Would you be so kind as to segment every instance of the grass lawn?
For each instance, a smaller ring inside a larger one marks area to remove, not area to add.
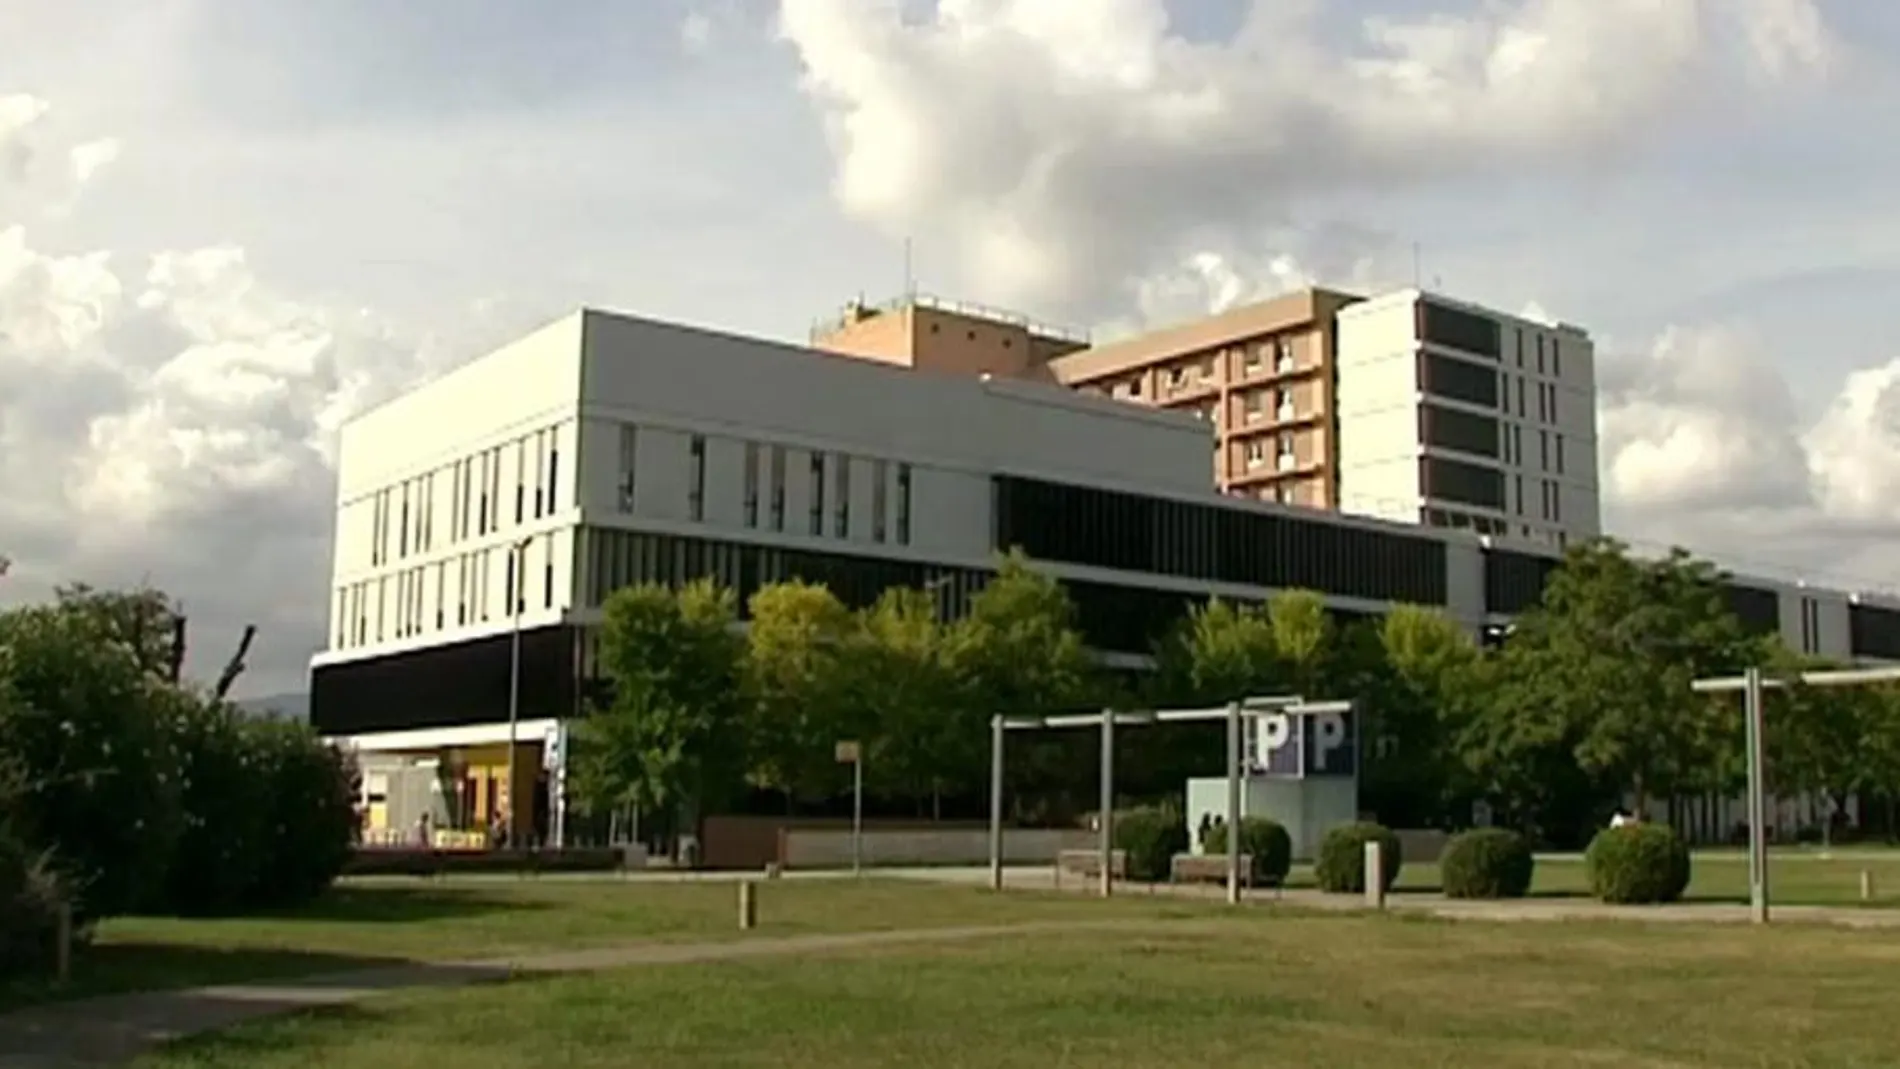
[[[1891,993],[1900,983],[1900,943],[1831,929],[1564,924],[1502,925],[1345,916],[1249,913],[1170,920],[1126,933],[1042,933],[958,944],[648,968],[446,992],[409,993],[346,1009],[263,1023],[170,1048],[139,1063],[147,1069],[260,1069],[339,1065],[362,1069],[642,1066],[843,1069],[903,1065],[988,1069],[1113,1066],[1117,1069],[1212,1064],[1339,1069],[1350,1067],[1726,1067],[1745,1066],[1889,1067],[1896,1061]]]
[[[461,883],[386,882],[342,885],[311,907],[292,913],[230,919],[115,918],[102,924],[96,944],[75,958],[73,986],[56,994],[62,998],[304,975],[406,961],[480,959],[540,950],[647,942],[746,937],[736,926],[736,888],[730,883],[664,883],[633,880],[543,881],[528,879]],[[1050,895],[993,896],[973,888],[867,880],[787,881],[759,883],[760,935],[999,924],[1074,916],[1076,904]],[[1207,906],[1142,897],[1110,902],[1111,915],[1158,916],[1205,910]],[[55,995],[42,983],[0,982],[0,1011]]]

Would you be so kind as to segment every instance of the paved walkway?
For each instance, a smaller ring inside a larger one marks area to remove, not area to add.
[[[1540,921],[1617,920],[1638,922],[1747,923],[1752,919],[1749,907],[1739,904],[1691,902],[1657,906],[1617,906],[1577,897],[1484,901],[1448,899],[1435,893],[1402,893],[1387,897],[1388,910],[1446,918],[1494,921]],[[1860,929],[1900,929],[1900,909],[1785,905],[1771,907],[1771,921],[1829,925]],[[1245,902],[1333,912],[1355,912],[1369,909],[1361,896],[1334,895],[1308,889],[1280,890],[1244,890]],[[1070,876],[1057,885],[1051,867],[1013,867],[1004,871],[1004,888],[1095,894],[1096,881]],[[987,887],[991,876],[989,868],[945,867],[878,871],[881,877]],[[1140,897],[1155,895],[1219,901],[1226,892],[1221,884],[1131,884],[1116,884],[1115,894]]]
[[[684,944],[646,944],[545,953],[489,960],[392,966],[292,980],[111,996],[38,1006],[0,1016],[0,1069],[70,1069],[121,1063],[164,1043],[276,1015],[355,1002],[382,993],[405,989],[448,988],[501,981],[520,976],[587,972],[633,966],[733,960],[777,955],[961,941],[1027,933],[1127,926],[1128,921],[1082,921],[752,938]]]

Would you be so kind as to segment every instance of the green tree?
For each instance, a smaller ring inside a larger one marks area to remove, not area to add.
[[[877,789],[918,798],[931,797],[931,816],[939,817],[942,794],[961,785],[954,778],[959,764],[967,765],[972,739],[982,739],[984,728],[968,715],[948,661],[944,626],[939,622],[936,597],[923,590],[900,588],[886,590],[874,604],[861,612],[845,670],[851,686],[864,697],[870,717],[866,730],[866,775]]]
[[[731,592],[703,580],[674,591],[655,585],[629,587],[610,595],[604,606],[598,660],[611,685],[611,698],[577,726],[573,742],[578,800],[591,811],[628,801],[651,813],[682,808],[689,823],[704,809],[737,788],[744,762],[744,639],[737,631],[736,602]]]
[[[1277,690],[1286,673],[1266,609],[1215,598],[1194,608],[1156,650],[1156,684],[1157,705],[1195,705],[1224,703]]]
[[[1778,794],[1811,794],[1823,799],[1829,829],[1851,795],[1879,791],[1888,781],[1884,776],[1896,747],[1893,696],[1885,688],[1853,687],[1805,687],[1798,682],[1799,672],[1842,667],[1819,658],[1804,657],[1777,642],[1768,659],[1768,672],[1789,681],[1787,688],[1769,691],[1765,743],[1770,789]]]
[[[1289,589],[1277,593],[1267,602],[1266,613],[1276,653],[1283,670],[1285,684],[1302,696],[1320,699],[1324,697],[1335,651],[1335,629],[1322,595],[1309,590]]]
[[[862,735],[862,698],[848,677],[855,621],[849,609],[824,586],[792,580],[763,587],[750,598],[746,661],[750,698],[747,737],[753,783],[782,792],[790,805],[831,796],[840,787],[841,771],[835,763],[835,743]]]
[[[1467,792],[1455,742],[1477,715],[1486,686],[1484,653],[1466,629],[1438,609],[1398,604],[1378,623],[1376,657],[1358,679],[1365,762],[1363,789],[1374,809],[1391,820],[1402,814],[1407,822],[1442,821],[1451,817],[1455,799]]]
[[[71,583],[55,589],[56,605],[63,612],[88,616],[99,631],[125,646],[143,672],[174,683],[179,681],[186,650],[184,616],[169,594],[148,585],[124,590],[99,589],[84,583]]]
[[[1075,625],[1075,608],[1066,591],[1054,579],[1035,570],[1023,555],[1013,552],[1000,559],[995,577],[972,600],[969,613],[950,629],[947,646],[948,662],[964,699],[968,730],[957,735],[968,742],[945,755],[946,770],[962,785],[988,782],[986,727],[992,715],[1033,715],[1082,706],[1101,695],[1092,660]],[[1025,793],[1040,793],[1045,803],[1073,813],[1080,801],[1064,773],[1074,767],[1075,735],[1065,737],[1013,739],[1009,773],[1012,796],[1019,802]]]
[[[163,890],[181,819],[174,754],[154,708],[156,681],[148,676],[131,648],[96,615],[62,606],[37,606],[0,614],[0,647],[8,661],[13,701],[0,704],[0,735],[22,778],[10,813],[16,834],[30,847],[53,850],[57,865],[77,894],[77,912],[89,918],[121,914],[148,904]]]
[[[171,913],[205,915],[228,913],[253,902],[270,853],[271,815],[275,800],[269,765],[258,750],[241,714],[231,707],[182,688],[155,688],[155,705],[177,758],[182,822],[162,905]]]
[[[1621,544],[1604,538],[1574,546],[1546,584],[1539,606],[1520,617],[1499,658],[1494,697],[1469,726],[1460,746],[1468,765],[1515,809],[1538,812],[1577,836],[1626,790],[1642,809],[1650,799],[1722,787],[1735,742],[1731,704],[1690,692],[1695,677],[1734,672],[1759,651],[1727,608],[1721,573],[1680,549],[1655,562],[1632,559]]]

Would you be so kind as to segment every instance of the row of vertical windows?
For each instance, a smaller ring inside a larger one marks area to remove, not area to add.
[[[1419,379],[1423,393],[1493,409],[1500,408],[1499,373],[1476,363],[1434,352],[1420,353]]]
[[[1900,660],[1900,610],[1870,605],[1849,604],[1850,653],[1856,657],[1871,657],[1886,660]]]
[[[1419,460],[1422,494],[1430,499],[1503,511],[1506,507],[1503,471],[1497,468],[1434,456]]]
[[[1446,600],[1445,545],[1437,538],[1215,504],[1192,503],[1000,475],[993,481],[996,548],[1020,548],[1031,557],[1079,565],[1271,588],[1303,587],[1338,596],[1443,606]]]
[[[340,587],[336,592],[334,643],[340,649],[404,639],[509,617],[509,593],[513,591],[523,611],[536,603],[547,609],[555,605],[554,561],[555,541],[551,533],[533,540],[523,552],[522,574],[517,576],[516,550],[511,547],[490,547]],[[497,557],[503,558],[504,580],[500,590],[492,589],[490,579]],[[541,582],[530,587],[531,568],[539,560]]]
[[[898,544],[909,544],[911,536],[912,470],[908,463],[895,463],[896,504],[893,518],[891,500],[892,461],[814,450],[806,452],[804,473],[809,494],[803,517],[788,517],[788,479],[791,475],[790,446],[748,440],[743,442],[741,520],[745,527],[781,532],[791,530],[813,537],[851,538],[857,533],[852,505],[853,469],[867,464],[872,482],[868,533],[872,542],[884,543],[894,535]],[[635,424],[620,424],[618,442],[617,507],[622,514],[634,514],[642,432]],[[689,438],[686,513],[693,522],[704,522],[707,512],[708,436],[693,433]]]
[[[1501,326],[1497,321],[1486,316],[1425,300],[1417,304],[1417,337],[1425,342],[1496,360],[1501,358],[1502,351]]]
[[[435,529],[439,508],[438,475],[447,492],[448,543],[452,545],[501,530],[503,521],[502,474],[505,445],[499,445],[374,493],[371,502],[370,565],[378,566],[435,549]],[[516,526],[552,514],[560,507],[559,429],[546,427],[513,441],[514,479],[512,512]]]
[[[1420,406],[1421,437],[1427,444],[1471,454],[1495,458],[1500,452],[1500,424],[1496,419],[1428,403]]]

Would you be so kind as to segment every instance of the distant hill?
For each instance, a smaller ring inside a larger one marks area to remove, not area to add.
[[[298,721],[307,721],[309,709],[309,694],[302,692],[264,696],[234,701],[235,705],[246,712],[259,717],[273,717]]]

